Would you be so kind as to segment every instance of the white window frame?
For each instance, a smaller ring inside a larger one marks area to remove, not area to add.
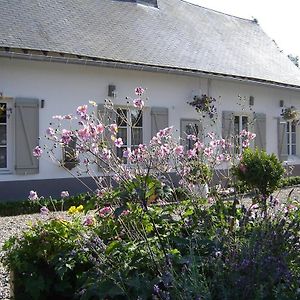
[[[120,126],[117,121],[118,128],[119,130],[122,129],[126,128],[126,131],[127,143],[123,145],[120,149],[130,148],[132,150],[133,148],[139,146],[137,145],[133,145],[132,142],[131,131],[133,128],[137,128],[141,129],[142,133],[142,141],[139,143],[144,143],[145,137],[145,115],[143,111],[141,111],[142,113],[142,126],[131,126],[131,113],[133,110],[137,110],[138,111],[139,110],[135,108],[130,106],[131,107],[125,106],[120,106],[116,107],[116,108],[118,112],[118,109],[127,111],[126,120],[128,120],[129,124],[127,122],[126,126]],[[123,157],[123,153],[121,157],[117,154],[118,157],[122,159]],[[121,137],[118,135],[117,133],[117,137]]]
[[[244,129],[246,129],[248,132],[250,128],[250,122],[251,120],[249,115],[247,114],[239,113],[235,113],[233,117],[234,118],[233,121],[234,139],[234,150],[236,154],[241,154],[243,149],[242,145],[243,141],[243,138],[239,136],[240,132]],[[235,127],[235,120],[238,116],[239,120],[239,127],[238,132],[236,132]],[[243,117],[247,118],[247,124],[246,128],[243,128],[243,124],[242,119]]]
[[[287,145],[287,152],[288,156],[296,156],[297,154],[297,131],[296,124],[291,121],[287,121],[286,124]],[[293,144],[292,140],[292,136],[294,133],[295,138],[295,142]],[[293,146],[295,147],[293,152]],[[294,131],[292,130],[294,127]]]
[[[7,151],[6,155],[7,157],[7,164],[6,168],[0,168],[0,174],[11,174],[13,170],[14,145],[13,141],[14,139],[14,115],[13,113],[14,109],[14,105],[13,98],[7,97],[0,97],[0,105],[4,103],[6,104],[6,112],[7,116],[6,121],[6,146],[5,144]],[[5,148],[3,147],[0,146],[1,148]],[[4,123],[2,124],[0,125],[4,125]]]

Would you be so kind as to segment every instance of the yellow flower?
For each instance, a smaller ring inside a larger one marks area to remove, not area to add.
[[[74,214],[78,211],[77,210],[75,206],[71,206],[68,211],[69,214]]]
[[[81,206],[78,206],[76,210],[77,210],[78,213],[83,211],[84,208],[83,205],[79,205]]]

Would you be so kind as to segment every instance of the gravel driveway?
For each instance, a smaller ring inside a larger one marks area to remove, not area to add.
[[[0,247],[1,249],[5,240],[14,235],[19,234],[28,227],[28,223],[37,221],[41,219],[41,218],[45,219],[45,216],[41,216],[40,214],[34,214],[30,215],[24,215],[9,217],[0,217]],[[0,300],[9,300],[10,298],[9,275],[7,270],[0,264]],[[293,190],[292,195],[291,193],[292,198],[300,202],[300,186],[295,187],[283,189],[273,194],[281,201],[286,200],[289,193]]]

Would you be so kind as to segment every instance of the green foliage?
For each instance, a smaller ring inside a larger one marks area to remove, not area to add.
[[[207,183],[211,180],[212,176],[212,171],[210,167],[206,164],[201,161],[197,160],[190,160],[187,166],[190,170],[188,174],[187,173],[186,178],[190,183],[197,184],[203,184]]]
[[[77,279],[83,270],[88,270],[91,266],[84,258],[78,250],[78,244],[84,244],[84,235],[85,229],[79,221],[70,222],[60,219],[53,219],[46,223],[40,222],[33,226],[28,231],[24,232],[22,238],[19,239],[15,237],[11,238],[4,244],[3,249],[7,253],[3,261],[14,273],[14,283],[16,295],[16,299],[73,299],[70,295],[76,288]]]
[[[292,176],[290,177],[286,177],[281,179],[279,186],[282,187],[286,187],[298,185],[300,184],[300,176]]]
[[[37,201],[30,201],[28,200],[13,202],[0,203],[0,216],[13,216],[17,215],[26,214],[39,213],[42,206],[46,206],[51,211],[55,211],[68,210],[72,206],[78,206],[82,204],[89,205],[90,208],[93,208],[94,206],[95,199],[90,197],[88,194],[80,194],[82,195],[73,196],[66,199],[50,199],[48,198],[40,199]]]
[[[217,200],[210,205],[189,200],[162,206],[149,205],[146,212],[140,205],[131,202],[125,203],[125,207],[116,207],[111,214],[95,216],[97,221],[91,226],[85,226],[77,214],[73,221],[53,220],[35,225],[21,237],[10,239],[3,248],[5,255],[4,263],[16,272],[16,288],[24,293],[16,299],[84,299],[88,300],[103,299],[245,299],[297,299],[297,291],[299,287],[300,267],[299,247],[300,243],[300,208],[294,205],[289,213],[280,213],[267,218],[251,217],[252,210],[237,207],[235,202]]]
[[[284,172],[284,168],[280,162],[274,154],[269,155],[263,150],[257,149],[253,150],[249,148],[243,152],[242,158],[239,164],[234,170],[234,172],[238,179],[239,180],[249,187],[258,191],[262,196],[267,197],[273,193],[278,187],[283,176]]]

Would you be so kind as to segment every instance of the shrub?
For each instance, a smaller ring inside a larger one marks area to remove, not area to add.
[[[278,159],[274,154],[269,155],[263,150],[254,149],[246,148],[242,155],[242,158],[237,167],[233,170],[238,179],[248,186],[248,187],[256,189],[263,197],[267,197],[273,193],[279,186],[279,185],[284,173],[284,169],[282,165]]]

